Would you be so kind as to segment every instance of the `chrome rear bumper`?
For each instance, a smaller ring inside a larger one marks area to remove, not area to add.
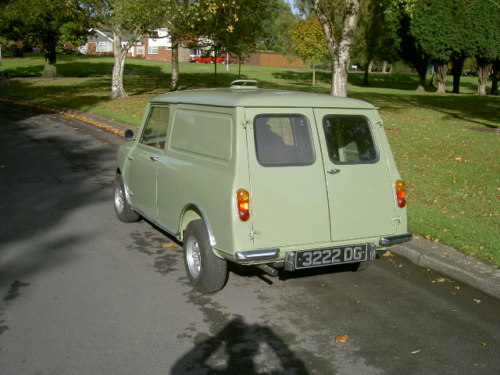
[[[250,251],[238,252],[235,255],[237,261],[255,261],[275,259],[279,256],[280,250],[276,248],[274,249],[267,249]]]
[[[412,239],[412,233],[405,233],[405,234],[390,236],[381,237],[379,240],[379,244],[382,246],[389,246],[409,241]]]

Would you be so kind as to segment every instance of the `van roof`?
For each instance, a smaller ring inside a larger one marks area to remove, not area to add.
[[[266,89],[246,89],[244,90],[232,88],[209,88],[207,89],[202,89],[179,91],[171,92],[156,96],[151,101],[151,103],[175,103],[196,104],[213,106],[232,107],[294,107],[331,108],[376,109],[369,103],[356,99],[341,97],[335,97],[330,95],[304,92]]]

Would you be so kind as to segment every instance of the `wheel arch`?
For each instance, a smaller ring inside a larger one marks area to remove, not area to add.
[[[209,234],[210,244],[212,247],[216,245],[216,240],[211,227],[207,216],[203,209],[198,205],[194,203],[188,203],[183,209],[180,217],[179,228],[179,240],[183,242],[184,233],[186,229],[190,222],[197,220],[202,220],[204,223]]]

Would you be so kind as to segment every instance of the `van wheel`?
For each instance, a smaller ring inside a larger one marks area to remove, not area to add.
[[[208,232],[204,223],[202,220],[196,220],[189,223],[184,234],[184,260],[185,266],[189,279],[195,290],[201,293],[206,293],[215,292],[223,288],[227,278],[227,261],[219,258],[214,253],[210,244]]]
[[[114,206],[116,214],[119,220],[126,223],[136,222],[140,219],[140,215],[132,209],[127,201],[126,196],[124,184],[121,175],[118,174],[115,179],[113,195],[114,197]]]

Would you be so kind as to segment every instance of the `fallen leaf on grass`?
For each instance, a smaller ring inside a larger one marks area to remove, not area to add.
[[[336,336],[335,337],[335,342],[338,343],[347,343],[348,341],[348,337],[349,339],[348,335],[338,335]]]

